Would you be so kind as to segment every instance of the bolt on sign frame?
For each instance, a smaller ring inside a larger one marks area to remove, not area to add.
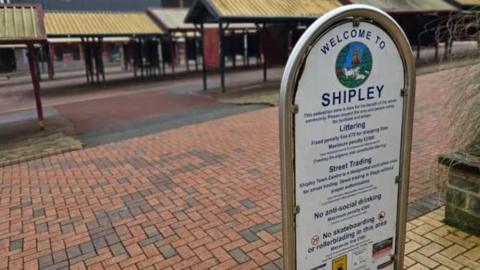
[[[411,48],[407,39],[400,27],[391,17],[381,10],[365,5],[349,5],[334,10],[319,18],[303,35],[293,50],[286,67],[282,81],[280,99],[280,132],[282,191],[283,225],[284,267],[289,270],[297,269],[296,217],[301,210],[296,201],[296,174],[295,168],[296,152],[295,140],[296,132],[295,116],[299,109],[295,101],[298,85],[303,72],[310,51],[319,40],[330,30],[341,24],[350,23],[354,24],[366,22],[375,26],[385,32],[395,44],[403,66],[403,89],[399,89],[400,104],[404,104],[401,110],[402,117],[399,153],[398,176],[397,182],[398,192],[397,205],[396,240],[393,249],[395,255],[390,258],[396,269],[403,269],[403,262],[406,227],[406,216],[407,212],[411,146],[415,87],[415,67]],[[323,82],[318,82],[319,86]]]

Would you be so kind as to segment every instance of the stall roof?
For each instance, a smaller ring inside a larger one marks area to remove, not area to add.
[[[199,23],[204,22],[209,23],[217,22],[221,20],[227,22],[265,22],[284,21],[307,20],[315,19],[327,12],[342,5],[336,0],[240,0],[196,0],[190,9],[185,21],[192,23]]]
[[[466,8],[479,7],[480,7],[480,0],[449,0],[449,1],[458,6]]]
[[[188,9],[180,8],[148,8],[147,12],[157,24],[161,27],[163,31],[168,32],[191,32],[196,31],[195,25],[192,23],[185,23],[184,20],[188,12]],[[229,27],[231,29],[251,29],[256,28],[254,24],[248,23],[244,23],[240,24],[236,24]],[[211,25],[206,28],[216,28],[219,26]]]
[[[375,7],[379,8],[389,13],[413,13],[436,12],[448,12],[457,10],[457,8],[443,0],[397,0],[393,1],[389,0],[340,0],[345,4],[364,4],[371,5]]]
[[[4,4],[0,6],[0,43],[9,43],[14,44],[30,42],[37,42],[46,41],[45,29],[43,22],[43,13],[40,6],[32,5],[18,5]]]
[[[81,38],[48,38],[48,43],[53,44],[62,44],[77,43],[81,43]],[[104,44],[105,43],[128,43],[131,39],[128,37],[107,37],[103,39]]]
[[[181,30],[188,30],[195,29],[194,25],[189,23],[185,23],[184,20],[188,12],[188,9],[178,8],[148,8],[147,12],[160,26],[164,31]]]
[[[61,11],[57,12],[47,12],[45,15],[45,22],[46,32],[48,37],[65,37],[106,36],[134,36],[157,35],[164,33],[146,13],[134,12],[66,12]]]

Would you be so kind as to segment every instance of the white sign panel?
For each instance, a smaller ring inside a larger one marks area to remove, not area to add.
[[[392,257],[395,251],[398,186],[397,180],[400,173],[400,168],[403,103],[401,92],[404,86],[404,66],[396,45],[385,31],[372,23],[365,22],[355,25],[350,21],[337,25],[322,35],[309,52],[303,72],[299,78],[297,93],[293,102],[299,106],[295,118],[295,188],[296,204],[301,208],[296,217],[296,251],[297,269],[370,270],[380,270],[393,269]]]

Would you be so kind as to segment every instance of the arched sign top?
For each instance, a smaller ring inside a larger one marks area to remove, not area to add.
[[[331,27],[344,20],[370,20],[384,29],[389,33],[400,51],[404,62],[405,69],[405,73],[409,75],[410,80],[406,82],[405,89],[415,89],[415,64],[413,59],[412,50],[407,38],[403,31],[393,18],[383,11],[377,8],[368,5],[358,4],[353,4],[338,8],[322,16],[311,25],[301,37],[295,46],[290,56],[285,68],[280,91],[280,104],[285,105],[288,103],[293,105],[293,95],[296,89],[294,84],[303,63],[311,47],[320,36]]]
[[[415,69],[411,48],[405,35],[397,23],[384,11],[365,5],[349,5],[332,11],[321,17],[307,29],[294,48],[285,69],[281,87],[280,104],[280,137],[281,146],[284,259],[285,269],[331,269],[335,270],[388,269],[401,269],[403,262],[411,144],[415,87]]]

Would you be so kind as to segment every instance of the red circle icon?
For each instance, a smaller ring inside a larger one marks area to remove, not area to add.
[[[320,239],[319,235],[314,235],[311,239],[311,244],[314,245],[314,246],[319,244],[320,240]]]

